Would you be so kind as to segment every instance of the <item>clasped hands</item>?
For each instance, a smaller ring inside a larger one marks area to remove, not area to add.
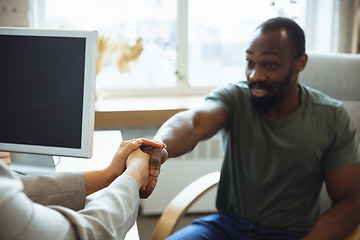
[[[139,188],[139,193],[141,198],[146,198],[150,196],[156,185],[160,170],[161,164],[167,159],[168,155],[165,144],[152,140],[141,138],[127,141],[123,141],[116,152],[114,157],[107,170],[111,172],[117,177],[124,173],[130,175],[137,181]]]

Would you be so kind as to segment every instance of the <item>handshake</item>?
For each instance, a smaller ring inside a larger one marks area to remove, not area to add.
[[[161,164],[167,159],[168,155],[165,144],[155,141],[142,138],[122,142],[115,154],[109,166],[105,170],[115,178],[120,175],[125,174],[132,176],[138,184],[140,196],[142,198],[146,198],[150,196],[156,185],[160,170]]]

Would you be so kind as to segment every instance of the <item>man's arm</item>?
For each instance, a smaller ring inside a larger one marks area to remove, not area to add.
[[[168,157],[174,157],[182,155],[193,150],[199,141],[207,139],[213,136],[223,125],[227,117],[227,113],[223,107],[213,102],[206,102],[199,107],[183,112],[177,114],[164,123],[153,139],[162,142],[166,144],[166,149],[168,153]]]
[[[168,157],[173,157],[180,156],[192,150],[196,146],[199,141],[207,139],[211,137],[218,132],[225,122],[227,118],[227,111],[220,105],[213,102],[205,102],[204,104],[196,108],[176,114],[164,123],[160,128],[154,138],[154,140],[165,143],[166,149],[150,148],[143,150],[151,155],[150,162],[150,174],[155,177],[159,177],[161,164],[165,162]],[[145,191],[140,191],[141,198],[146,198],[150,195],[156,185],[152,182],[152,186],[147,186]]]
[[[303,240],[324,239],[330,240],[331,239],[337,240],[343,239],[351,233],[360,223],[360,163],[352,166],[344,168],[325,171],[325,179],[327,190],[332,201],[332,207],[328,210],[320,217],[311,231]]]

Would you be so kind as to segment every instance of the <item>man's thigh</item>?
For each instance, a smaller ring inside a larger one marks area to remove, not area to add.
[[[176,232],[166,239],[168,240],[187,239],[196,240],[225,239],[223,240],[230,239],[235,239],[239,240],[243,239],[247,239],[246,236],[245,231],[234,231],[234,223],[226,215],[222,214],[214,214],[198,219],[194,220],[192,224]],[[244,225],[243,228],[245,229],[248,227]]]
[[[225,240],[287,240],[297,240],[301,239],[301,236],[293,233],[287,232],[270,230],[250,223],[238,217],[228,214],[221,213],[207,216],[196,220],[190,225],[180,230],[169,237],[168,240],[186,239],[197,240],[216,240],[220,239]]]

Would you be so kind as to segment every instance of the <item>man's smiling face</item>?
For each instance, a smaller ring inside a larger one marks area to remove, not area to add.
[[[246,58],[247,62],[246,75],[247,78],[251,96],[251,101],[254,108],[263,112],[267,112],[271,109],[277,106],[280,101],[284,98],[289,88],[294,86],[293,70],[294,60],[294,47],[283,29],[278,31],[271,31],[263,33],[259,31],[255,32],[249,47],[246,51]]]

